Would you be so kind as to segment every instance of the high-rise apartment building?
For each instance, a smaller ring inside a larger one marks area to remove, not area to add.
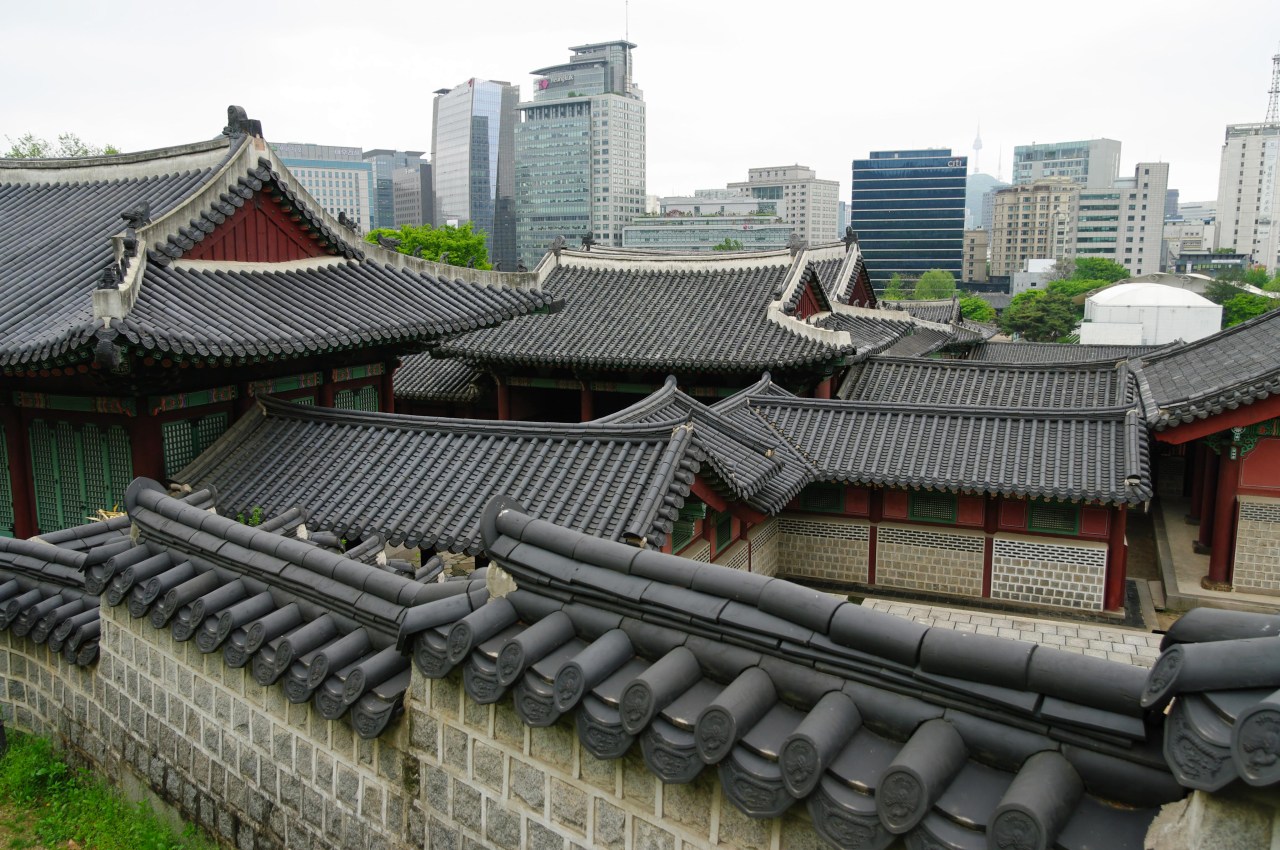
[[[432,174],[434,194],[434,218],[437,226],[471,223],[474,229],[486,234],[490,260],[512,270],[516,261],[515,228],[515,129],[520,88],[505,82],[472,78],[454,88],[437,90],[433,106]]]
[[[1272,121],[1256,124],[1228,125],[1221,157],[1217,211],[1216,249],[1228,249],[1249,256],[1254,264],[1264,264],[1272,274],[1280,268],[1280,227],[1276,221],[1280,209],[1280,123]]]
[[[423,162],[393,171],[393,185],[394,227],[428,225],[434,225],[434,197],[431,164]]]
[[[271,146],[293,175],[330,214],[336,217],[341,213],[354,220],[363,231],[372,230],[373,214],[373,200],[375,192],[373,164],[364,161],[361,148],[301,143],[278,143]]]
[[[370,163],[373,167],[374,193],[373,191],[371,229],[396,227],[394,183],[394,174],[396,170],[410,167],[418,167],[425,152],[421,151],[399,151],[387,149],[364,150],[363,160]]]
[[[895,272],[906,279],[918,279],[924,272],[935,269],[947,271],[957,278],[962,277],[967,156],[953,155],[950,149],[926,149],[922,150],[872,151],[868,159],[853,160],[850,224],[860,237],[861,250],[874,287],[883,288]]]
[[[797,164],[788,166],[749,168],[747,181],[727,184],[729,188],[746,192],[756,199],[775,202],[780,217],[810,245],[833,242],[843,234],[839,224],[839,181],[817,179],[815,170]]]
[[[998,190],[993,194],[993,227],[991,232],[990,273],[992,278],[1011,280],[1014,273],[1022,269],[1029,259],[1054,259],[1073,256],[1075,251],[1077,214],[1081,187],[1067,176],[1055,176]]]
[[[517,254],[531,269],[558,235],[575,242],[588,233],[601,245],[622,247],[623,227],[646,210],[646,115],[642,92],[633,81],[631,52],[636,46],[626,40],[571,47],[570,62],[536,70],[533,101],[518,104],[519,120],[515,130]]]
[[[1016,146],[1014,152],[1013,185],[1029,184],[1046,177],[1067,177],[1077,184],[1089,188],[1107,188],[1112,186],[1119,173],[1121,142],[1105,138],[1089,140]]]

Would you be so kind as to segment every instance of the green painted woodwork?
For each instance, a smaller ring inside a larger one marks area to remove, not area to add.
[[[844,489],[843,485],[818,483],[807,486],[800,494],[800,505],[803,510],[815,512],[834,513],[843,513]]]
[[[162,435],[165,475],[171,478],[193,461],[229,428],[229,415],[225,412],[198,418],[171,421],[162,424]]]
[[[122,505],[125,490],[132,479],[132,462],[128,432],[121,426],[102,427],[93,423],[77,425],[65,421],[37,419],[31,422],[29,436],[38,527],[41,532],[50,532],[92,521],[98,509],[117,509]]]
[[[682,521],[688,521],[705,518],[707,514],[707,507],[705,503],[691,496],[689,501],[679,509],[679,519]]]
[[[0,425],[0,537],[14,537],[15,514],[13,503],[7,444],[7,440],[3,425]]]
[[[731,542],[732,526],[732,514],[727,511],[723,513],[716,513],[714,521],[716,542],[715,553],[717,556],[727,548]]]
[[[1035,532],[1074,535],[1079,534],[1081,509],[1079,505],[1070,503],[1033,501],[1028,503],[1028,529]]]
[[[671,536],[673,553],[678,553],[692,542],[695,523],[692,521],[678,521],[673,524]]]
[[[153,415],[159,413],[231,401],[237,397],[237,390],[235,386],[224,386],[195,392],[149,397],[148,402],[148,408]]]
[[[335,394],[334,407],[340,409],[371,412],[377,412],[379,408],[379,395],[377,387],[373,385],[367,385],[354,389],[347,389],[341,390]]]
[[[957,496],[951,493],[923,491],[909,493],[909,508],[908,515],[911,520],[928,522],[954,524],[957,518]]]

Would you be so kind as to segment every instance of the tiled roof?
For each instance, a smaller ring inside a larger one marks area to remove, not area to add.
[[[393,544],[474,553],[479,550],[478,520],[483,503],[494,493],[510,493],[526,500],[539,515],[604,538],[619,539],[631,533],[661,547],[703,458],[689,428],[676,421],[634,424],[517,423],[351,412],[295,405],[265,398],[177,478],[196,487],[215,487],[221,504],[231,513],[258,507],[274,513],[296,504],[306,507],[311,526],[344,536],[383,535]]]
[[[394,392],[396,397],[410,400],[467,403],[475,401],[480,395],[479,381],[483,380],[483,374],[464,361],[448,358],[437,358],[428,353],[407,356],[393,375]]]
[[[713,765],[727,800],[751,818],[769,819],[803,803],[819,835],[833,847],[888,847],[898,835],[919,847],[1017,846],[1139,848],[1158,807],[1185,794],[1158,753],[1164,717],[1144,712],[1138,703],[1147,674],[1139,668],[1001,638],[935,630],[777,579],[596,541],[532,518],[505,499],[489,507],[484,522],[486,550],[518,588],[467,613],[438,601],[408,614],[399,639],[421,674],[438,679],[461,667],[464,690],[473,701],[486,705],[513,695],[517,713],[528,726],[547,726],[572,715],[583,748],[597,759],[618,759],[638,741],[647,768],[665,783],[689,783]]]
[[[692,427],[692,440],[702,451],[715,474],[712,481],[723,485],[722,489],[762,512],[776,513],[795,497],[807,482],[806,466],[802,458],[757,418],[751,415],[735,415],[735,406],[731,398],[711,408],[680,391],[673,377],[668,379],[662,388],[628,408],[597,420],[601,423],[613,422],[652,423],[688,422]]]
[[[1030,497],[1137,504],[1152,497],[1148,433],[1137,410],[1122,406],[1084,410],[1014,409],[810,400],[751,399],[751,409],[795,447],[817,471],[817,480],[907,488],[926,488]]]
[[[366,244],[312,200],[260,138],[241,135],[192,145],[135,154],[79,160],[0,160],[0,366],[10,373],[30,373],[49,367],[116,365],[119,346],[230,363],[370,345],[420,343],[549,306],[552,300],[537,290],[534,276],[456,270],[444,276],[443,267]],[[273,262],[240,262],[191,259],[187,255],[247,204],[262,203],[309,235],[308,248],[329,256]]]
[[[955,333],[933,328],[922,328],[915,328],[912,333],[902,336],[891,345],[883,350],[884,355],[899,357],[921,357],[939,350],[954,342],[956,338]]]
[[[905,311],[915,318],[940,324],[950,324],[959,322],[961,318],[960,308],[958,299],[925,300],[884,301],[881,305],[883,309]]]
[[[25,169],[28,161],[0,159],[0,305],[0,366],[50,361],[93,340],[94,331],[103,324],[93,316],[91,295],[114,254],[110,237],[124,230],[121,215],[143,200],[150,201],[153,216],[160,216],[181,205],[239,148],[224,139],[185,148],[123,158],[116,168],[94,168],[90,162],[58,161],[62,168]]]
[[[1080,344],[1018,342],[989,342],[976,346],[967,359],[994,362],[1032,364],[1040,363],[1047,364],[1097,362],[1115,362],[1145,355],[1171,347],[1163,346],[1084,345]]]
[[[865,403],[907,404],[1016,410],[1039,409],[1077,410],[1114,408],[1134,404],[1135,396],[1128,366],[1107,363],[1090,365],[1034,366],[967,361],[896,358],[883,356],[870,359],[856,368],[860,374],[840,397]]]
[[[1138,355],[1140,361],[1135,367],[1150,424],[1159,431],[1267,398],[1280,389],[1280,311],[1273,310],[1253,319],[1192,343]]]
[[[788,253],[729,258],[670,258],[632,254],[614,256],[603,250],[584,253],[565,251],[542,262],[556,264],[544,278],[543,289],[564,301],[564,309],[550,315],[532,315],[454,338],[441,345],[440,353],[475,363],[569,368],[677,372],[716,371],[744,372],[809,367],[832,363],[855,350],[846,336],[814,328],[784,313],[782,307],[800,275]]]
[[[861,353],[872,354],[881,352],[906,339],[915,332],[923,330],[900,313],[892,314],[882,310],[866,309],[857,310],[841,309],[824,316],[820,321],[823,327],[848,333]]]

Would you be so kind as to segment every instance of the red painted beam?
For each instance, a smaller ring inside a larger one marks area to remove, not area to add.
[[[37,527],[30,455],[27,437],[27,423],[18,408],[6,405],[0,407],[0,419],[3,423],[8,459],[8,471],[0,469],[0,474],[9,474],[14,516],[14,536],[20,538],[28,538],[36,533]]]
[[[1219,459],[1219,472],[1216,498],[1212,546],[1210,554],[1209,574],[1202,580],[1202,585],[1208,589],[1229,589],[1231,578],[1232,554],[1235,532],[1236,504],[1240,459],[1231,457],[1229,449],[1225,448]]]
[[[1127,519],[1127,506],[1113,507],[1110,525],[1103,608],[1110,611],[1123,609],[1125,601],[1125,587],[1127,568],[1127,550],[1125,542]]]
[[[1280,395],[1273,395],[1265,399],[1203,419],[1164,430],[1153,432],[1157,441],[1172,444],[1182,444],[1237,427],[1247,426],[1280,416]]]

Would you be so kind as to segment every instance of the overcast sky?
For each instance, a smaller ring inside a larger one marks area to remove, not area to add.
[[[1183,202],[1214,199],[1224,126],[1265,118],[1273,55],[1280,49],[1280,3],[1275,0],[1130,0],[978,3],[715,0],[630,0],[628,17],[624,0],[430,0],[416,3],[254,2],[183,4],[112,1],[7,4],[0,66],[0,135],[77,133],[87,141],[135,150],[210,138],[222,128],[228,103],[242,104],[271,140],[430,150],[432,91],[478,77],[514,82],[531,98],[532,69],[567,61],[569,46],[628,37],[635,43],[635,77],[648,105],[648,193],[679,194],[745,179],[748,167],[802,163],[841,183],[841,198],[848,198],[851,160],[875,149],[946,147],[969,156],[981,122],[981,171],[1009,176],[1014,145],[1103,137],[1122,140],[1122,175],[1140,160],[1167,161]]]

